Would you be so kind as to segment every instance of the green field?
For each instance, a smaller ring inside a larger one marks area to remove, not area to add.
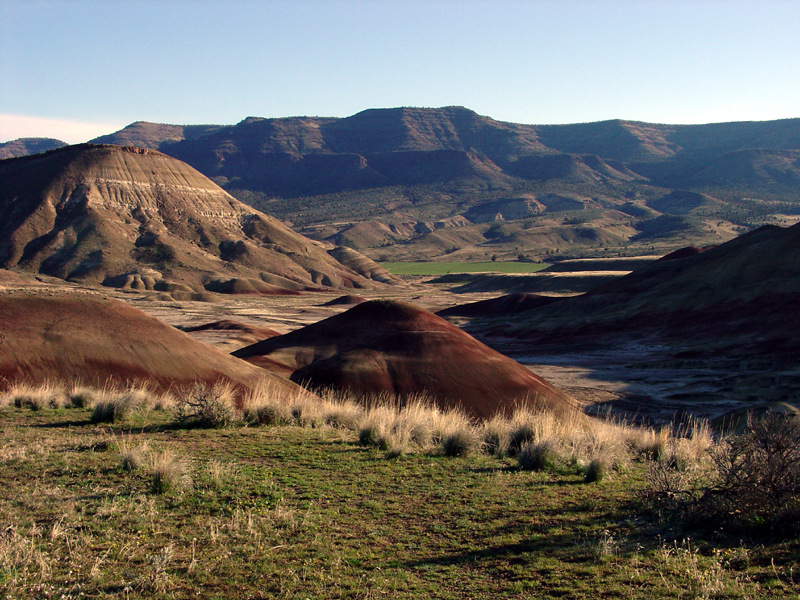
[[[359,446],[355,432],[326,427],[233,427],[213,430],[176,428],[166,412],[145,412],[124,424],[94,424],[89,409],[25,409],[0,407],[0,592],[4,598],[354,598],[488,598],[642,598],[797,598],[798,542],[756,544],[715,533],[707,536],[674,528],[637,504],[636,490],[642,488],[645,467],[640,463],[599,483],[587,484],[574,472],[529,472],[520,470],[514,460],[482,454],[456,458],[428,452],[393,457],[380,449]],[[143,457],[167,457],[180,471],[186,482],[164,493],[155,491],[147,460],[139,467],[122,459],[138,449]]]
[[[533,273],[544,269],[550,265],[540,263],[512,262],[501,262],[496,262],[411,262],[388,262],[379,264],[395,275],[408,275],[431,276],[455,273],[474,273],[495,272],[511,274],[522,273]]]

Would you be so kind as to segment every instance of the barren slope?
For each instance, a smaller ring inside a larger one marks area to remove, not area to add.
[[[508,413],[518,404],[538,404],[559,411],[572,411],[576,405],[571,398],[516,362],[492,350],[451,324],[429,312],[406,303],[390,301],[373,301],[360,304],[348,311],[282,336],[269,339],[237,351],[233,355],[262,365],[265,359],[283,364],[293,370],[292,380],[318,386],[345,389],[362,394],[390,393],[402,399],[421,393],[431,394],[442,407],[460,406],[474,417],[486,418],[499,411]]]
[[[35,156],[0,161],[0,267],[54,275],[63,279],[142,289],[157,289],[175,294],[190,294],[233,285],[242,279],[244,288],[253,292],[272,293],[322,286],[337,288],[363,287],[371,281],[333,259],[322,245],[295,233],[275,219],[242,204],[191,167],[154,150],[108,146],[79,145]]]
[[[16,381],[39,383],[49,380],[78,381],[94,384],[139,382],[163,390],[200,382],[229,381],[248,389],[265,376],[284,394],[299,391],[295,385],[213,348],[125,303],[95,296],[72,294],[40,294],[12,293],[0,295],[0,380],[5,387]]]

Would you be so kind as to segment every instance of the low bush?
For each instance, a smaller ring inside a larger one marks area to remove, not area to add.
[[[691,457],[691,449],[707,445],[705,441],[690,442],[689,449],[684,448],[684,456],[689,456],[689,469],[677,455],[650,464],[648,472],[648,487],[643,496],[647,501],[694,524],[704,526],[712,524],[715,529],[786,535],[792,535],[800,531],[800,418],[772,413],[760,418],[749,417],[747,430],[743,433],[727,437],[708,449],[709,461],[701,462]]]
[[[175,413],[177,421],[183,425],[207,428],[221,428],[229,426],[237,420],[236,393],[234,386],[229,383],[218,382],[212,386],[197,384],[179,396],[176,401],[177,408]]]

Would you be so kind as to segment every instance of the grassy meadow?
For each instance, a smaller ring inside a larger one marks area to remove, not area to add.
[[[194,391],[186,396],[162,396],[139,390],[61,390],[52,385],[44,391],[15,388],[0,398],[0,588],[6,598],[586,598],[798,598],[800,540],[774,541],[685,528],[643,499],[655,462],[679,476],[701,468],[713,441],[702,425],[678,438],[667,432],[587,419],[561,420],[530,410],[476,425],[457,412],[438,412],[422,399],[402,409],[385,400],[366,408],[346,398],[276,400],[252,395],[237,409],[228,390]]]
[[[508,274],[529,273],[537,272],[548,267],[549,264],[512,261],[508,262],[495,261],[497,262],[384,262],[379,264],[396,275],[434,276],[455,273],[475,273],[496,272]]]

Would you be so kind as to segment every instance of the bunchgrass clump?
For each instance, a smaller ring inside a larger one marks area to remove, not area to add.
[[[93,408],[103,397],[108,392],[90,386],[80,385],[74,385],[68,394],[69,401],[72,406],[76,408]]]
[[[532,471],[555,471],[558,467],[561,460],[562,447],[555,439],[546,439],[544,440],[527,442],[522,445],[517,455],[518,463],[521,469]]]
[[[397,445],[397,437],[392,435],[392,428],[395,420],[396,412],[392,407],[378,405],[368,408],[365,412],[358,428],[358,440],[360,445],[365,446],[371,446],[383,449],[388,449],[390,445]]]
[[[299,396],[291,402],[291,415],[296,424],[302,427],[307,427],[318,428],[325,425],[325,421],[324,402],[318,398],[311,396]]]
[[[38,385],[32,385],[25,383],[19,383],[12,385],[6,394],[8,399],[6,402],[20,408],[30,408],[31,410],[38,411],[47,408],[62,408],[69,404],[66,392],[62,386],[54,382],[48,381]]]
[[[446,456],[467,456],[479,453],[482,449],[482,443],[479,431],[470,425],[451,430],[445,435],[441,442],[443,451]]]
[[[293,422],[291,405],[285,394],[281,394],[272,383],[262,381],[242,396],[242,412],[244,420],[251,425],[287,425]]]
[[[90,420],[94,423],[110,422],[112,423],[125,420],[137,412],[145,410],[155,404],[156,395],[149,390],[141,388],[130,388],[124,391],[105,394],[95,403]]]
[[[584,482],[589,483],[598,483],[608,478],[610,471],[609,463],[603,456],[597,456],[591,460],[584,470]]]
[[[121,463],[122,468],[126,471],[134,471],[144,466],[148,458],[149,446],[147,442],[135,445],[128,440],[122,439],[118,444]]]
[[[509,452],[511,441],[511,425],[508,419],[503,415],[496,415],[489,419],[483,422],[481,434],[483,447],[488,454],[500,457],[506,456]]]
[[[150,491],[154,494],[162,494],[187,488],[191,486],[191,478],[189,472],[188,465],[168,451],[163,451],[156,454],[150,455],[149,466],[151,477]]]

